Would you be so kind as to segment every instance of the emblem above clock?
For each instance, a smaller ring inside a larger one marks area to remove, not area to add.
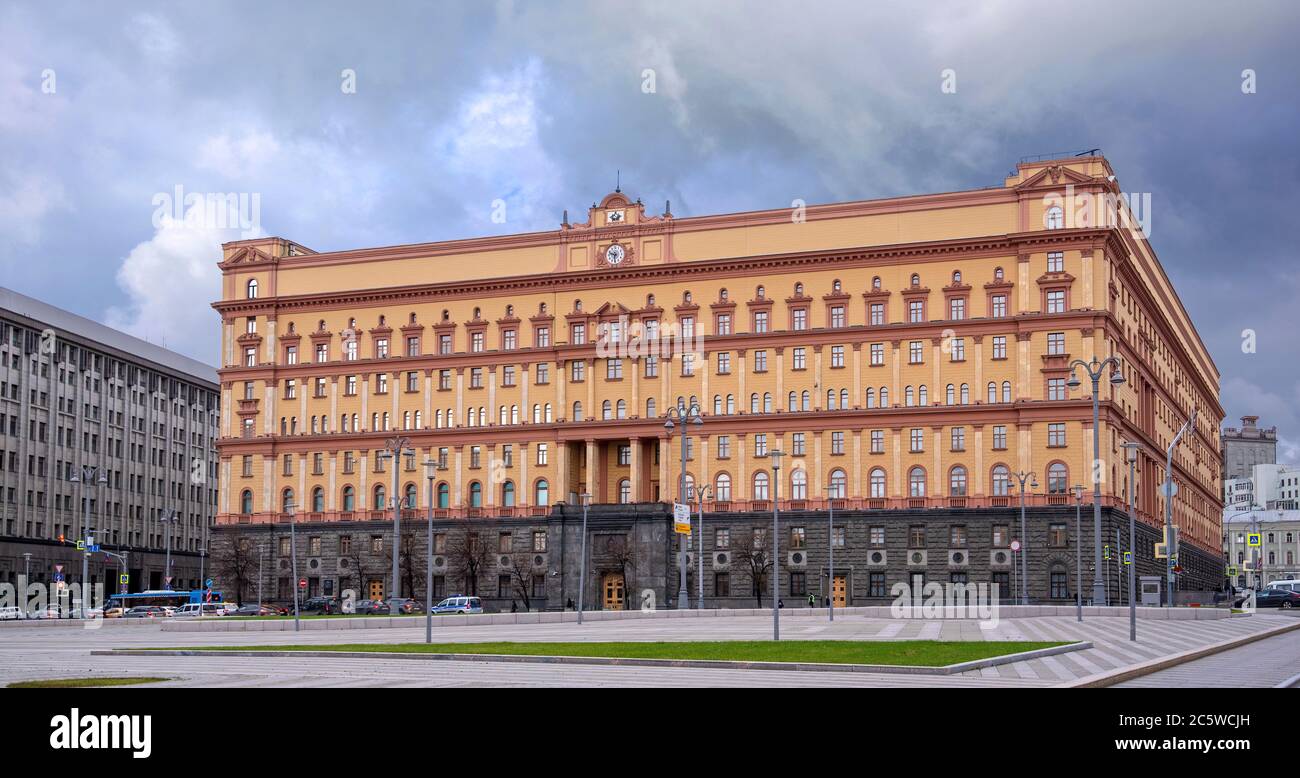
[[[666,203],[663,214],[648,215],[644,204],[638,199],[630,198],[620,190],[615,190],[591,205],[586,223],[571,223],[566,212],[561,227],[565,268],[573,270],[593,269],[622,270],[635,266],[665,263],[671,255],[672,216]]]

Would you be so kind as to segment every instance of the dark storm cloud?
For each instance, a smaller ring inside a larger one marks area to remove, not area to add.
[[[1300,430],[1300,360],[1293,303],[1300,280],[1287,235],[1297,209],[1297,11],[1294,3],[1093,3],[1076,9],[1021,2],[875,5],[859,3],[265,3],[218,4],[10,4],[0,14],[0,256],[3,283],[214,362],[217,332],[206,303],[216,296],[215,247],[229,231],[168,232],[151,223],[156,192],[258,192],[263,230],[325,250],[551,228],[565,207],[574,215],[611,188],[618,169],[626,190],[657,210],[667,198],[681,215],[996,185],[1022,155],[1100,146],[1113,162],[1125,190],[1152,193],[1154,245],[1218,363],[1229,417],[1257,411],[1289,437]],[[940,71],[956,71],[957,94],[940,93]],[[1241,93],[1241,71],[1257,72],[1258,94]],[[1242,353],[1242,330],[1256,331],[1259,353]],[[356,70],[356,94],[339,90],[342,70]],[[42,93],[42,71],[57,76],[56,94]],[[506,223],[491,221],[497,199],[506,202]],[[642,91],[645,69],[654,69],[655,92]]]

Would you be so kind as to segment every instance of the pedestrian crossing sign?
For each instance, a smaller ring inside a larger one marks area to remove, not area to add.
[[[1247,547],[1261,547],[1261,533],[1256,532],[1247,534]]]
[[[1227,569],[1227,577],[1233,577],[1237,576],[1238,572],[1236,566],[1229,566]]]
[[[1132,565],[1132,551],[1124,551],[1123,554],[1123,565]]]
[[[1112,558],[1111,553],[1111,548],[1108,544],[1103,547],[1103,560],[1109,560]]]

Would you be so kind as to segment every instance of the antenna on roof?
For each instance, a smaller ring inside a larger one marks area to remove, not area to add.
[[[1094,148],[1080,152],[1075,155],[1077,157],[1089,156],[1093,156],[1101,150],[1098,148]]]
[[[615,193],[621,193],[621,171],[616,169],[616,184]]]

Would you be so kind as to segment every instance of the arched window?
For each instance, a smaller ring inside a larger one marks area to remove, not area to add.
[[[904,394],[905,406],[911,408],[914,404],[915,398],[913,386],[905,386]]]
[[[790,499],[801,500],[807,499],[807,474],[805,470],[801,468],[791,469],[791,490]]]
[[[602,404],[602,420],[608,420],[612,419],[612,402],[606,399]]]
[[[831,499],[845,499],[847,496],[847,478],[846,473],[842,470],[837,468],[831,471],[829,481],[828,497]]]
[[[840,407],[845,410],[849,409],[848,389],[840,389]]]
[[[769,477],[767,473],[761,471],[756,473],[753,478],[753,486],[752,499],[757,500],[765,500],[769,499]]]
[[[620,399],[616,404],[616,418],[621,419],[627,419],[627,404],[625,400]]]
[[[499,406],[498,423],[501,426],[505,426],[508,420],[507,407],[506,405]]]
[[[552,407],[550,403],[546,403],[544,406],[544,419],[545,423],[551,423],[553,419],[552,412]]]
[[[1051,230],[1063,228],[1063,209],[1059,206],[1051,206],[1046,211],[1044,215],[1044,224],[1045,228]]]
[[[909,487],[909,496],[916,498],[926,496],[926,475],[924,469],[919,466],[911,468],[908,475]]]
[[[998,464],[992,470],[992,496],[1007,496],[1010,492],[1010,473],[1008,468],[1004,465]]]
[[[996,267],[994,273],[994,277],[995,281],[1000,281],[1004,280],[1004,272],[1002,267]]]
[[[872,278],[871,285],[872,289],[877,291],[882,289],[882,282],[880,276],[876,276]]]
[[[646,402],[646,418],[657,418],[657,410],[655,398],[648,398]]]
[[[417,507],[417,487],[413,484],[408,484],[405,488],[405,499],[404,497],[405,508],[409,509],[413,509]]]
[[[1012,403],[1012,396],[1011,381],[1004,381],[1002,384],[1002,403]]]
[[[750,413],[755,414],[759,413],[759,395],[756,393],[752,393],[750,401]]]
[[[541,479],[536,482],[535,488],[534,505],[541,506],[549,506],[549,485],[546,479]]]
[[[960,385],[960,405],[968,405],[970,401],[970,393],[969,384],[964,383]]]
[[[954,405],[956,402],[956,393],[955,386],[951,384],[946,385],[945,402],[948,405]]]
[[[962,274],[960,270],[955,270],[952,274],[952,283],[955,285],[961,284],[962,280]]]
[[[987,402],[992,404],[997,403],[998,399],[997,386],[995,382],[989,382],[987,388]]]
[[[322,487],[315,487],[312,492],[311,501],[311,510],[318,513],[324,511],[324,493]]]
[[[502,484],[501,501],[501,505],[507,508],[511,508],[515,506],[515,486],[513,481],[507,480]]]
[[[572,420],[576,422],[583,421],[583,412],[582,403],[576,400],[573,404]]]
[[[731,477],[725,473],[721,473],[716,476],[714,492],[714,499],[717,501],[731,501]]]
[[[474,508],[482,508],[482,484],[477,481],[472,481],[469,486],[469,507]]]
[[[912,287],[917,287],[920,285],[920,281],[919,274],[912,274],[910,279],[910,283]]]
[[[865,392],[865,408],[875,408],[875,390],[869,386]]]
[[[619,502],[621,504],[629,504],[631,501],[631,483],[629,479],[621,479],[618,484]]]
[[[287,514],[292,512],[297,507],[294,503],[294,491],[290,488],[286,488],[282,494],[282,512]]]
[[[241,499],[240,503],[241,507],[240,514],[251,514],[253,511],[253,494],[251,490],[244,490],[241,494]]]
[[[968,480],[966,468],[962,466],[956,466],[951,469],[950,474],[949,495],[956,497],[963,497],[967,495],[967,482]]]
[[[928,390],[925,384],[919,386],[918,391],[918,405],[923,406],[928,406]]]
[[[869,474],[870,497],[875,498],[886,498],[886,474],[884,469],[878,467],[872,469]]]
[[[801,394],[801,410],[805,412],[811,411],[811,395],[808,390],[804,390]]]
[[[715,395],[713,399],[713,411],[714,415],[723,415],[723,400],[721,395]]]
[[[800,282],[795,284],[794,291],[794,296],[799,297],[803,296],[804,289],[804,285]]]
[[[250,279],[247,284],[247,299],[257,299],[259,284],[257,279]]]
[[[1047,475],[1048,494],[1065,494],[1068,489],[1068,470],[1065,464],[1061,462],[1055,462],[1048,466]]]
[[[435,428],[439,428],[439,429],[443,427],[443,413],[442,409],[437,409],[435,413]]]
[[[729,393],[726,397],[726,415],[733,415],[736,413],[735,406],[735,396]]]
[[[881,408],[889,408],[889,392],[887,387],[882,386],[879,391],[879,402]]]
[[[349,485],[344,487],[342,491],[342,510],[351,512],[355,510],[355,492],[353,487]]]
[[[826,410],[838,410],[837,401],[837,393],[833,390],[828,390],[826,400]]]
[[[387,508],[386,491],[383,484],[379,484],[374,487],[372,508],[376,510],[382,510]]]
[[[478,410],[479,420],[479,426],[487,426],[486,408],[481,406],[480,406]]]
[[[763,412],[769,414],[773,412],[772,396],[771,393],[765,392],[763,396]]]
[[[797,392],[791,390],[788,394],[787,410],[790,412],[796,412],[798,408]]]
[[[437,500],[437,507],[442,509],[449,508],[450,488],[448,482],[441,482],[436,486]]]

